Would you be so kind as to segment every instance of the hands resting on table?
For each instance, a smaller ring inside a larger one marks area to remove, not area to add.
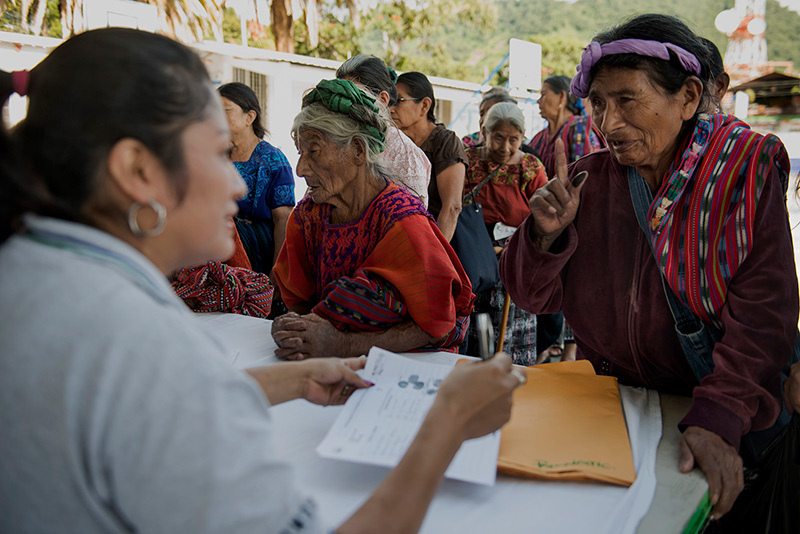
[[[412,321],[406,321],[384,330],[372,332],[342,332],[326,319],[313,313],[301,314],[290,312],[274,320],[272,324],[272,336],[278,347],[275,352],[278,358],[294,361],[322,357],[353,357],[368,353],[371,347],[376,346],[395,352],[404,352],[421,347],[435,340]]]
[[[418,532],[429,505],[448,466],[463,441],[484,435],[499,429],[510,417],[513,390],[523,382],[512,371],[511,358],[505,354],[498,354],[489,361],[468,363],[457,366],[441,384],[436,398],[417,435],[399,464],[387,476],[368,500],[336,531],[342,533],[374,531],[375,525],[381,525],[381,532]],[[354,372],[365,367],[366,357],[345,359],[329,358],[281,363],[249,370],[249,374],[258,382],[273,405],[300,397],[320,405],[343,404],[354,390],[372,386]]]

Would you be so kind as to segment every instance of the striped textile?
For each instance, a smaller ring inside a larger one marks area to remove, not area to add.
[[[342,277],[330,283],[324,290],[321,300],[311,311],[329,321],[338,329],[345,332],[371,332],[384,330],[410,319],[407,308],[402,301],[397,289],[381,277],[359,268],[352,277]],[[416,350],[420,351],[455,350],[463,339],[469,322],[469,317],[459,317],[455,326],[445,339],[438,343],[430,344]]]
[[[725,302],[728,284],[752,248],[754,218],[763,186],[775,166],[781,179],[784,193],[788,185],[789,162],[787,153],[777,136],[756,134],[744,123],[733,117],[701,114],[692,135],[683,143],[667,178],[655,197],[648,214],[654,251],[660,267],[673,291],[700,319],[721,328],[720,312]]]
[[[312,312],[328,320],[341,331],[348,332],[381,331],[402,322],[407,315],[407,309],[399,298],[395,288],[375,275],[360,269],[351,277],[342,277],[330,283],[323,292],[321,301],[313,308]]]
[[[561,138],[565,147],[568,163],[573,162],[583,156],[606,146],[605,140],[589,116],[581,115],[573,115],[551,138],[548,128],[544,128],[533,137],[529,143],[535,154],[544,165],[549,180],[556,176],[555,152],[555,140]]]
[[[233,267],[217,261],[179,269],[175,274],[172,283],[173,290],[196,312],[225,312],[264,318],[269,315],[272,304],[274,289],[266,275],[241,268]]]
[[[530,366],[536,364],[538,352],[547,347],[537,347],[537,316],[524,310],[511,301],[506,325],[503,351],[511,356],[513,363],[517,365]],[[495,286],[476,295],[472,318],[481,313],[489,313],[494,332],[494,339],[499,339],[506,293],[502,281]],[[466,347],[462,347],[462,353],[472,356],[480,356],[479,349],[479,338],[476,323],[473,321],[465,336],[467,340]]]

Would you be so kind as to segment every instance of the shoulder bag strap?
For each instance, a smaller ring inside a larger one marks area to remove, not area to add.
[[[664,274],[658,265],[663,289],[686,357],[698,381],[712,372],[714,366],[711,352],[707,350],[709,346],[713,350],[713,344],[707,344],[704,349],[697,350],[696,346],[687,347],[684,335],[697,333],[706,328],[712,337],[721,338],[721,333],[712,326],[702,322],[685,304],[678,299],[665,280]],[[653,196],[648,185],[642,176],[632,167],[628,167],[628,184],[635,213],[639,224],[652,251],[652,241],[647,224],[648,211],[653,201]]]
[[[503,165],[501,164],[494,170],[487,175],[477,186],[472,189],[469,193],[465,194],[462,200],[462,205],[466,206],[472,204],[475,200],[481,188],[493,178],[499,172]]]

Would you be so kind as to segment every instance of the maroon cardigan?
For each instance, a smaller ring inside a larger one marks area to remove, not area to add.
[[[656,264],[633,210],[625,170],[606,149],[585,156],[570,167],[570,176],[585,169],[589,172],[577,217],[546,253],[538,252],[532,244],[533,221],[529,216],[512,238],[500,261],[501,278],[515,304],[533,313],[551,313],[561,310],[574,331],[579,357],[591,361],[598,373],[618,376],[620,383],[693,396],[692,408],[680,423],[681,429],[693,424],[715,432],[738,449],[741,436],[752,430],[766,429],[774,423],[781,409],[779,373],[792,352],[798,325],[798,289],[790,230],[780,182],[774,170],[766,182],[755,217],[753,249],[731,281],[721,316],[725,334],[714,350],[715,371],[698,384],[681,349]]]

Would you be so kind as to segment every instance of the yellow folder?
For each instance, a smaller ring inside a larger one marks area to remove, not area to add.
[[[636,478],[630,443],[620,400],[617,378],[595,375],[592,364],[586,360],[541,365],[526,368],[527,383],[515,391],[510,421],[503,428],[497,469],[502,473],[524,477],[587,481],[601,481],[630,487]]]

